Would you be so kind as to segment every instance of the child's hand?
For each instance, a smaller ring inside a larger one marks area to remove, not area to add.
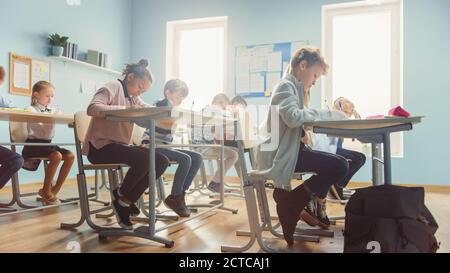
[[[132,104],[129,108],[134,109],[138,109],[143,108],[145,107],[140,105],[134,104]]]
[[[355,110],[353,112],[353,116],[357,119],[361,119],[361,117],[359,113]]]

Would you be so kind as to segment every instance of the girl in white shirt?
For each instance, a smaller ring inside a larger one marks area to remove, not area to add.
[[[74,162],[74,154],[70,151],[56,145],[52,146],[25,146],[21,154],[25,160],[24,169],[32,171],[36,171],[41,161],[33,158],[49,158],[49,163],[45,171],[45,175],[43,188],[39,190],[39,194],[42,198],[43,205],[53,205],[58,203],[57,195],[66,179]],[[44,81],[39,81],[33,86],[30,110],[33,112],[50,114],[54,114],[57,112],[50,107],[52,101],[55,93],[55,89],[51,83]],[[28,134],[27,143],[41,143],[50,144],[54,136],[54,123],[27,123]],[[58,177],[54,186],[51,184],[56,173],[58,166],[63,161]]]

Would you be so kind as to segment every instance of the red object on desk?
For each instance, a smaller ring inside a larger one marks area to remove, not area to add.
[[[382,119],[386,116],[382,115],[373,115],[375,116],[369,116],[365,118],[367,119]]]
[[[401,107],[399,106],[394,108],[393,108],[389,111],[389,115],[392,116],[398,116],[407,118],[410,117],[410,113]]]

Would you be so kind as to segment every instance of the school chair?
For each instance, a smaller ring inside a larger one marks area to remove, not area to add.
[[[63,229],[75,229],[80,226],[85,222],[95,231],[108,230],[121,230],[121,228],[113,228],[106,226],[100,226],[94,223],[94,222],[90,216],[95,214],[98,218],[108,218],[113,216],[115,214],[111,213],[106,215],[99,214],[102,212],[111,210],[111,205],[99,209],[91,210],[89,196],[87,190],[87,186],[86,171],[106,171],[108,174],[108,179],[111,198],[112,201],[112,191],[118,187],[121,179],[120,174],[125,166],[126,168],[126,164],[85,164],[83,158],[82,151],[82,145],[85,139],[87,131],[89,127],[91,119],[85,111],[75,113],[74,132],[78,171],[77,178],[77,182],[80,204],[80,210],[81,214],[78,223],[61,223],[60,228]]]
[[[9,122],[10,139],[11,143],[20,144],[24,144],[28,136],[27,123],[21,122]],[[13,191],[13,195],[15,195],[16,201],[19,207],[26,209],[31,209],[36,208],[41,206],[34,206],[26,204],[22,201],[22,197],[26,197],[38,196],[38,192],[24,193],[20,193],[20,186],[18,172],[11,178],[11,183]],[[35,158],[30,158],[30,160],[42,160],[45,170],[48,167],[50,159],[47,157],[37,157]],[[69,198],[67,199],[60,199],[60,203],[67,203],[79,200],[76,198]],[[12,151],[16,152],[16,145],[11,145]],[[35,200],[39,202],[43,200],[39,197]]]
[[[263,251],[270,252],[284,252],[284,250],[273,248],[268,245],[263,235],[263,231],[268,231],[276,238],[284,239],[282,233],[277,230],[279,223],[275,224],[271,222],[279,218],[270,216],[270,209],[267,196],[266,185],[267,179],[251,167],[249,168],[245,160],[240,160],[242,176],[244,183],[244,192],[249,226],[251,232],[245,232],[237,231],[236,236],[250,236],[249,242],[243,246],[221,246],[222,252],[243,252],[249,250],[256,241]],[[320,242],[320,236],[333,237],[335,232],[327,230],[297,228],[296,233],[294,236],[295,240],[310,242]],[[239,157],[243,158],[245,149],[252,151],[259,145],[261,141],[255,140],[251,141],[245,140],[241,137],[237,140]],[[237,123],[238,128],[244,129],[249,126],[242,126]]]

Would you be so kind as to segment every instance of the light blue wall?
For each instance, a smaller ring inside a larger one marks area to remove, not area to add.
[[[78,44],[80,53],[85,52],[89,49],[96,49],[110,54],[113,58],[114,69],[119,69],[130,60],[131,31],[131,2],[127,0],[91,0],[83,1],[81,6],[68,6],[64,0],[2,0],[0,4],[1,13],[0,18],[0,63],[9,73],[9,52],[13,51],[18,54],[45,60],[48,54],[48,50],[46,38],[48,34],[55,32],[69,36],[71,41]],[[85,109],[92,96],[80,93],[80,85],[81,79],[87,79],[100,83],[104,83],[117,76],[75,65],[52,62],[51,82],[56,86],[55,103],[66,113],[72,113]],[[4,86],[0,87],[1,94],[12,99],[17,107],[27,107],[29,103],[29,97],[15,96],[8,95],[9,81],[7,81]],[[73,131],[69,130],[64,126],[57,126],[55,142],[73,142]],[[43,179],[42,167],[39,172],[33,173],[21,171],[19,175],[22,182],[35,182]],[[8,130],[5,122],[0,122],[0,142],[9,140]],[[74,177],[76,167],[75,165],[70,176]]]
[[[414,114],[427,116],[423,124],[417,126],[413,132],[405,133],[405,158],[393,160],[393,180],[398,183],[434,184],[450,185],[450,178],[446,169],[450,166],[446,155],[450,152],[447,142],[450,138],[450,128],[447,117],[450,113],[447,103],[450,99],[450,79],[447,66],[450,59],[450,0],[404,0],[404,106]],[[146,96],[147,100],[152,101],[161,96],[165,77],[165,57],[166,21],[205,17],[228,16],[228,79],[229,93],[234,94],[234,50],[235,46],[309,39],[312,45],[321,46],[321,5],[342,2],[338,0],[320,0],[316,1],[304,0],[189,0],[134,0],[132,7],[132,59],[147,57],[158,80]],[[369,181],[371,176],[370,163],[353,178],[357,181]],[[318,106],[320,102],[320,84],[313,93],[312,104]],[[265,103],[260,99],[251,102],[258,103]]]

